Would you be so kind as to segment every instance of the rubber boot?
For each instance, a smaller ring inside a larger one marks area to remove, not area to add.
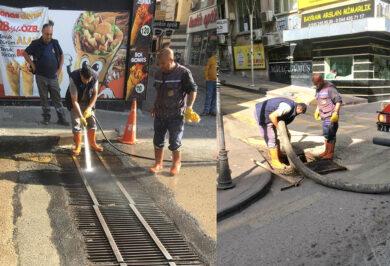
[[[163,168],[163,148],[156,148],[156,146],[154,150],[155,152],[155,164],[151,167],[149,168],[149,172],[154,173],[156,173],[162,170]]]
[[[286,167],[286,165],[280,162],[278,154],[278,148],[274,147],[276,148],[270,148],[269,151],[270,156],[271,160],[271,166],[275,169],[285,169]]]
[[[333,160],[335,146],[335,142],[329,142],[327,143],[328,149],[328,153],[321,158],[323,159]]]
[[[171,176],[175,176],[175,175],[179,174],[181,166],[181,155],[180,151],[173,151],[172,154],[172,166],[170,170],[170,174]]]
[[[78,156],[80,154],[81,150],[82,135],[81,132],[76,132],[73,134],[74,146],[72,149],[72,155],[74,156]]]
[[[327,155],[329,151],[328,141],[326,139],[324,143],[325,148],[324,152],[322,152],[321,154],[317,155],[321,158]]]
[[[87,133],[88,137],[89,144],[90,146],[94,151],[101,152],[103,151],[103,148],[99,145],[96,142],[96,134],[95,129],[89,129]]]

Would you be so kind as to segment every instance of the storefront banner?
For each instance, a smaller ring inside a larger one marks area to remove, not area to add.
[[[298,0],[298,9],[304,9],[313,8],[321,5],[334,4],[332,3],[347,1],[345,0]]]
[[[238,70],[247,70],[251,69],[251,47],[250,45],[247,45],[243,46],[235,46],[234,49],[234,53],[235,69]],[[254,60],[254,69],[265,69],[264,48],[263,44],[254,44],[253,48]]]
[[[217,8],[218,7],[214,6],[213,7],[192,13],[189,17],[189,19],[187,27],[187,33],[190,33],[203,31],[217,28],[217,19],[218,17],[217,12]]]
[[[98,74],[99,82],[99,98],[123,99],[125,83],[128,27],[129,16],[128,12],[102,12],[80,11],[49,10],[47,17],[54,22],[53,33],[53,38],[57,39],[63,51],[64,57],[64,62],[62,70],[58,78],[61,91],[61,97],[65,97],[69,84],[69,72],[80,68],[85,61],[94,68]],[[35,82],[31,79],[24,78],[25,72],[21,71],[21,90],[27,86],[34,86],[31,94],[18,94],[21,96],[39,96],[38,90]],[[25,62],[22,54],[14,53],[18,61]],[[39,30],[35,38],[41,37],[41,25]],[[32,39],[25,44],[24,49],[31,43]]]
[[[138,0],[134,1],[133,10],[133,17],[130,42],[129,73],[126,88],[126,101],[132,98],[136,98],[142,100],[146,98],[146,92],[148,80],[148,68],[149,56],[153,34],[152,27],[153,18],[155,11],[155,0]]]
[[[375,3],[376,17],[384,17],[388,19],[390,19],[390,2],[388,1],[376,0]]]
[[[48,9],[44,7],[24,8],[12,8],[4,6],[0,6],[0,88],[0,97],[9,96],[27,96],[37,95],[37,91],[36,86],[33,90],[34,76],[30,71],[30,67],[25,61],[22,55],[22,51],[29,45],[32,40],[40,37],[43,24],[47,22],[48,14]]]
[[[333,8],[305,14],[302,15],[302,28],[307,27],[317,26],[348,21],[356,20],[374,16],[374,4],[373,0],[369,0],[371,1],[366,1]]]

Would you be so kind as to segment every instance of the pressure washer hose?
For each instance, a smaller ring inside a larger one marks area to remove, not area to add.
[[[142,159],[154,161],[156,159],[150,157],[138,155],[126,152],[116,147],[108,138],[105,134],[103,129],[97,118],[93,115],[99,128],[102,133],[104,138],[109,144],[111,146],[116,150],[121,153],[126,155],[129,156]],[[206,164],[209,163],[215,164],[216,162],[217,161],[210,160],[206,160],[190,161],[182,160],[181,162],[185,164],[198,164],[202,163]],[[164,162],[172,162],[169,160],[164,160]]]
[[[390,184],[366,184],[350,183],[331,176],[329,174],[325,176],[319,174],[313,171],[304,165],[302,161],[298,158],[293,149],[288,137],[287,132],[287,128],[284,121],[279,121],[278,125],[278,129],[280,133],[281,139],[284,149],[286,153],[291,166],[297,169],[300,173],[306,177],[311,179],[317,183],[329,187],[341,190],[363,193],[386,193],[390,192]]]

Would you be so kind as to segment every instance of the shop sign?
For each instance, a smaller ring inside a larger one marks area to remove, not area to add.
[[[235,46],[234,49],[235,69],[238,70],[247,70],[251,69],[251,46],[249,45],[245,45],[243,46]],[[254,69],[264,69],[266,68],[265,64],[264,55],[264,48],[263,44],[254,44],[253,50],[254,56]]]
[[[153,25],[154,28],[165,29],[172,29],[174,30],[179,29],[180,23],[181,22],[174,21],[156,20],[154,20]]]
[[[333,3],[347,1],[345,0],[298,0],[298,9],[306,9],[316,7],[322,5],[332,4]]]
[[[374,4],[372,0],[370,1],[366,1],[333,8],[305,14],[302,15],[302,23],[301,21],[302,28],[307,27],[317,26],[336,23],[361,19],[374,16]]]
[[[227,34],[228,32],[228,20],[226,19],[220,19],[222,20],[217,20],[217,34]]]
[[[278,62],[274,63],[270,62],[269,65],[269,76],[271,81],[289,84],[304,86],[311,86],[312,65],[312,61],[300,61],[298,62],[293,62],[291,65],[291,62]]]
[[[190,15],[187,27],[187,33],[191,33],[196,32],[208,30],[217,28],[217,9],[214,5],[214,7],[202,10],[194,13]]]

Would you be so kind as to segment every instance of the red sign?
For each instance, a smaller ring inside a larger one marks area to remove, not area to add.
[[[209,24],[216,23],[217,19],[217,10],[214,6],[214,8],[204,11],[202,11],[196,14],[191,15],[189,21],[188,27],[191,28],[199,27],[204,26],[206,30],[208,28]]]

